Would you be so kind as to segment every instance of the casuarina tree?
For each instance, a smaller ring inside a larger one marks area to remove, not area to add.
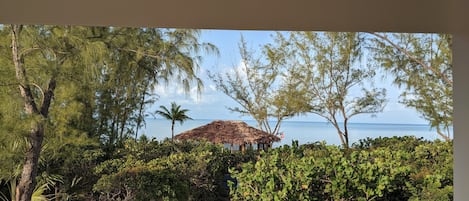
[[[284,62],[285,52],[281,49],[269,44],[262,47],[262,53],[258,56],[255,51],[248,49],[245,41],[241,39],[239,50],[242,61],[241,66],[232,71],[224,73],[212,74],[209,76],[215,83],[218,89],[232,99],[237,102],[240,107],[229,107],[231,111],[239,113],[243,115],[252,117],[256,121],[258,128],[268,133],[278,135],[280,130],[282,121],[297,115],[303,114],[309,111],[309,105],[304,103],[308,95],[305,90],[301,89],[295,81],[296,80],[290,78],[290,74],[285,73],[287,70]]]
[[[387,71],[393,75],[393,81],[398,87],[403,89],[400,102],[409,108],[413,108],[422,115],[422,117],[430,123],[430,126],[436,130],[437,134],[447,141],[451,141],[451,128],[453,120],[453,90],[452,67],[452,54],[451,50],[452,38],[450,34],[419,34],[397,33],[369,33],[374,36],[371,40],[373,44],[370,49],[375,61]]]
[[[286,52],[284,58],[286,65],[291,67],[288,73],[292,74],[290,83],[298,83],[296,86],[307,91],[310,99],[304,100],[311,108],[310,112],[318,115],[324,118],[333,125],[337,131],[343,146],[348,148],[349,144],[349,133],[348,124],[351,118],[360,114],[373,114],[383,111],[385,104],[385,89],[374,88],[369,82],[376,74],[374,68],[369,65],[364,65],[362,48],[364,43],[364,39],[362,33],[336,33],[328,32],[324,33],[304,32],[292,32],[289,38],[283,37],[279,37],[277,43],[282,45],[277,49]]]

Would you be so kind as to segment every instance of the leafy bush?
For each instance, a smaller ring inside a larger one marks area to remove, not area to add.
[[[237,184],[232,183],[230,195],[233,200],[410,200],[443,200],[452,199],[452,143],[439,141],[431,142],[406,136],[400,144],[397,138],[390,138],[370,139],[361,141],[361,145],[345,150],[335,146],[329,146],[319,143],[301,146],[294,143],[292,147],[285,146],[266,153],[262,153],[258,161],[245,163],[238,169],[229,169],[233,177],[237,179]]]
[[[224,186],[225,175],[228,173],[228,168],[236,166],[240,161],[245,162],[254,158],[255,153],[240,153],[232,154],[231,152],[224,150],[221,146],[206,142],[177,142],[165,141],[161,142],[149,141],[134,141],[130,140],[125,143],[123,148],[117,150],[119,157],[105,161],[96,168],[96,174],[101,175],[97,183],[94,185],[93,190],[100,194],[99,199],[104,200],[221,200],[226,200],[229,198],[228,191]]]
[[[38,179],[39,183],[45,183],[52,178],[58,178],[41,191],[41,195],[49,195],[62,200],[228,200],[389,200],[453,200],[453,157],[452,142],[428,141],[416,137],[368,138],[360,141],[348,149],[319,142],[299,146],[297,142],[270,150],[260,152],[249,150],[245,152],[231,152],[218,145],[207,142],[173,142],[169,140],[158,142],[143,137],[136,141],[132,139],[124,142],[111,153],[107,153],[98,145],[90,144],[61,146],[44,152]],[[0,181],[0,192],[9,196],[8,180]]]

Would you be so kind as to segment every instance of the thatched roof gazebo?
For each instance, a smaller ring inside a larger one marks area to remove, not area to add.
[[[242,151],[247,148],[261,149],[265,149],[270,148],[273,142],[280,141],[280,138],[276,136],[250,126],[244,122],[240,121],[227,121],[217,120],[207,124],[181,133],[175,136],[175,139],[180,140],[206,140],[215,143],[224,144],[228,149],[227,145],[232,150],[238,150],[238,148]],[[237,147],[232,146],[236,145]]]

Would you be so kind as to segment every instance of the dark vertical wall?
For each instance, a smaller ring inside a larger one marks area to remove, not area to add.
[[[469,193],[468,189],[469,183],[469,125],[469,78],[469,33],[460,32],[453,35],[454,39],[453,44],[454,88],[454,112],[455,116],[454,121],[454,155],[455,159],[454,166],[454,189],[455,195],[454,200],[461,201],[469,199]]]

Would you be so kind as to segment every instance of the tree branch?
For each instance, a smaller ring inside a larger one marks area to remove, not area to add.
[[[16,86],[20,83],[0,83],[0,86],[4,87],[9,86]]]
[[[54,91],[56,87],[56,82],[55,78],[52,78],[49,82],[48,88],[44,94],[44,97],[42,102],[41,111],[40,111],[43,117],[47,117],[49,112],[49,108],[51,104],[52,99],[54,95]]]
[[[23,65],[23,58],[21,57],[19,48],[20,46],[19,41],[19,35],[22,29],[22,25],[11,25],[11,37],[12,35],[11,44],[13,61],[15,68],[16,73],[16,77],[19,83],[18,83],[21,95],[23,98],[26,111],[30,114],[37,113],[39,112],[34,98],[30,88],[26,83],[28,83],[26,74],[26,70]]]
[[[30,48],[26,49],[19,53],[19,56],[22,57],[35,50],[39,50],[42,48],[32,47],[34,48]]]
[[[146,51],[139,51],[131,49],[125,48],[117,48],[118,50],[130,52],[137,54],[143,54],[141,55],[156,59],[161,59],[163,58],[157,55],[153,54],[152,54]]]
[[[424,68],[431,71],[442,78],[445,82],[451,86],[453,86],[453,82],[449,78],[439,71],[431,66],[427,65],[422,61],[416,58],[412,55],[406,50],[396,44],[387,37],[376,33],[374,32],[368,32],[368,33],[381,39],[385,41],[398,50],[407,56],[407,57],[421,65]]]

